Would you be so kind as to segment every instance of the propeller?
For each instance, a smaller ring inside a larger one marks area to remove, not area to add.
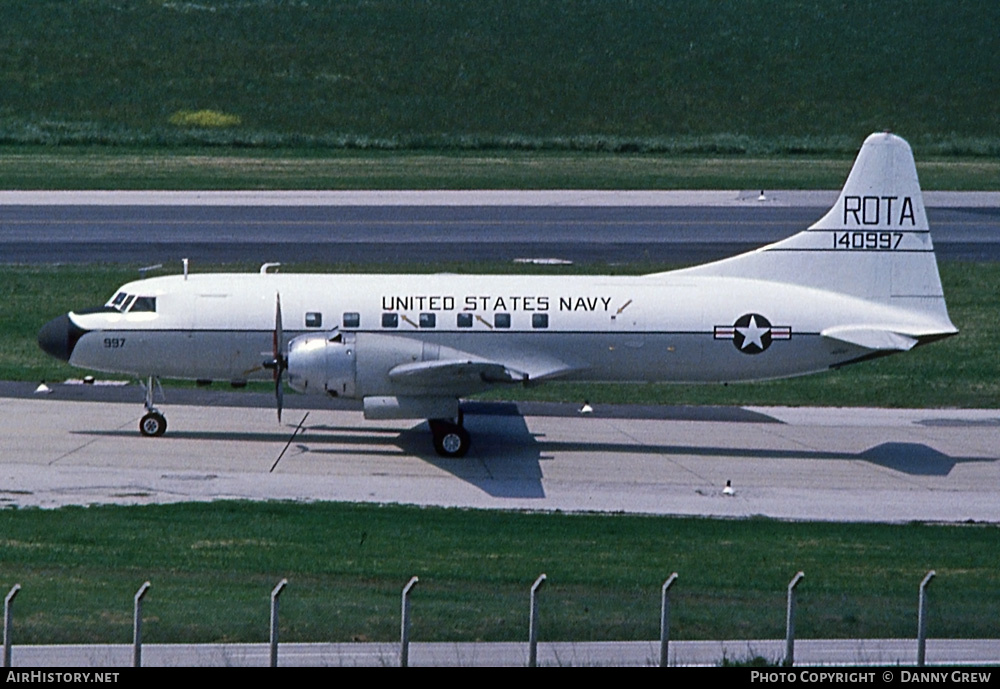
[[[275,384],[275,392],[278,420],[280,424],[283,406],[283,393],[282,376],[288,365],[287,356],[282,352],[283,340],[283,331],[280,293],[277,293],[276,301],[275,327],[273,333],[273,358],[269,361],[262,362],[264,367],[273,371],[273,377]]]

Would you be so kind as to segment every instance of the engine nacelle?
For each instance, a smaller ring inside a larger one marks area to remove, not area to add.
[[[353,397],[356,389],[356,360],[354,334],[310,333],[296,337],[289,342],[287,357],[288,382],[291,388],[302,393],[318,393],[341,397]]]

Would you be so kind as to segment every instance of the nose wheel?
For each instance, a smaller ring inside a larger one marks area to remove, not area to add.
[[[148,437],[157,437],[161,436],[166,432],[167,424],[165,417],[157,411],[153,410],[144,415],[139,422],[139,430],[142,435]]]

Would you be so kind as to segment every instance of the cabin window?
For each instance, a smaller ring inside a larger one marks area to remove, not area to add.
[[[436,327],[436,314],[432,313],[420,313],[419,318],[419,328],[432,328]]]
[[[394,328],[398,327],[398,313],[383,313],[382,316],[381,323],[383,328]]]
[[[538,329],[548,328],[548,314],[544,313],[536,313],[532,315],[532,327]]]
[[[122,312],[128,311],[131,307],[132,304],[135,299],[135,295],[129,295],[126,300],[120,308]]]
[[[156,312],[156,297],[145,297],[139,296],[133,301],[130,311],[133,312]]]
[[[511,317],[509,313],[496,313],[494,316],[494,326],[497,328],[510,328],[511,324]]]
[[[318,312],[307,312],[305,315],[305,326],[311,328],[318,328],[322,326],[322,313]]]
[[[356,328],[360,327],[360,314],[356,312],[344,312],[342,320],[343,327],[348,328]]]
[[[458,313],[457,316],[457,326],[460,328],[469,328],[473,326],[473,317],[471,313]]]

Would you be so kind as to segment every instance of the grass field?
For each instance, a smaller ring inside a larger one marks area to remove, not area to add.
[[[995,299],[1000,290],[1000,268],[994,264],[943,263],[941,271],[951,317],[961,332],[958,336],[906,353],[818,375],[788,380],[736,385],[673,385],[575,384],[554,382],[535,388],[502,388],[486,397],[567,401],[589,400],[603,404],[614,403],[860,406],[1000,408],[1000,363],[995,350],[998,334]],[[7,299],[0,313],[0,380],[62,380],[82,373],[45,355],[36,344],[37,331],[46,321],[69,310],[104,303],[117,286],[136,277],[135,269],[128,266],[5,266],[0,275],[0,291]],[[390,266],[381,270],[425,272],[510,272],[518,270],[550,271],[539,267],[533,269],[508,265],[448,264],[436,266]],[[573,270],[640,274],[664,267],[639,265],[609,267],[597,265]],[[358,266],[286,266],[286,270],[305,270],[357,272]],[[243,266],[243,270],[255,270],[256,266]],[[233,271],[241,266],[222,266]]]
[[[798,638],[907,638],[916,635],[917,585],[930,568],[938,573],[931,591],[929,635],[939,638],[993,638],[1000,609],[996,526],[795,524],[763,520],[717,520],[650,517],[518,513],[370,505],[217,502],[167,506],[0,510],[0,586],[23,585],[15,606],[16,643],[129,642],[133,594],[147,578],[153,585],[144,605],[144,642],[266,641],[269,592],[282,577],[290,581],[281,603],[282,641],[397,640],[400,591],[413,574],[421,579],[412,596],[413,641],[524,640],[528,624],[528,588],[540,572],[549,577],[542,595],[542,636],[548,640],[646,640],[658,637],[660,584],[675,570],[680,575],[672,596],[672,639],[754,639],[783,637],[785,588],[797,570],[807,574],[798,591]]]
[[[0,146],[0,190],[112,189],[213,190],[492,189],[840,189],[864,137],[857,138],[849,152],[822,158],[814,156],[708,156],[635,153],[524,151],[333,151],[322,149],[273,150],[218,148],[192,149],[59,146]],[[924,190],[969,190],[1000,189],[1000,158],[931,158],[918,152],[917,165]]]
[[[1000,38],[988,28],[1000,24],[1000,4],[986,2],[946,3],[918,0],[902,8],[888,0],[835,5],[820,0],[759,3],[553,0],[284,2],[279,0],[123,3],[110,0],[79,2],[0,0],[0,189],[365,189],[594,188],[599,189],[838,188],[864,136],[888,128],[907,138],[914,149],[925,189],[1000,190]]]
[[[832,5],[824,0],[755,2],[513,0],[399,2],[395,0],[288,2],[279,0],[123,3],[113,0],[79,2],[0,0],[0,143],[172,146],[196,144],[273,148],[577,150],[751,155],[851,153],[869,132],[890,128],[911,140],[921,157],[934,153],[996,157],[1000,151],[1000,39],[992,28],[1000,24],[1000,6],[990,2],[947,3],[915,0],[904,7],[887,0]]]

